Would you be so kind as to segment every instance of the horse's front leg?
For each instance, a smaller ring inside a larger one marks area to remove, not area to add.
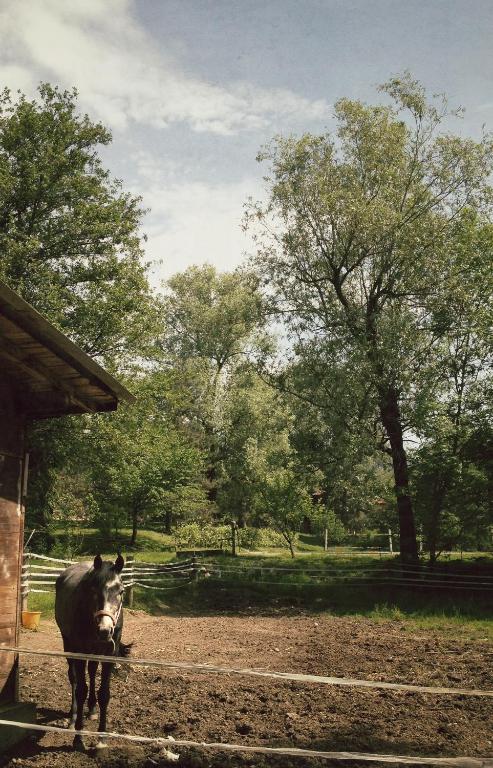
[[[95,682],[98,665],[97,661],[88,661],[89,686],[88,709],[88,718],[93,721],[97,716],[96,711],[96,707],[97,701],[96,697]]]
[[[111,674],[114,664],[110,662],[103,662],[101,670],[101,679],[100,686],[97,697],[100,711],[100,717],[98,729],[100,733],[105,732],[107,727],[107,711],[110,698],[110,684]],[[100,737],[98,742],[95,748],[103,748],[107,746],[103,738]]]
[[[77,711],[75,725],[75,730],[79,731],[83,729],[84,719],[84,706],[88,691],[88,687],[86,681],[86,661],[82,660],[73,660],[76,679],[76,697]],[[74,748],[79,751],[85,751],[85,746],[81,735],[76,733],[73,743]]]
[[[68,659],[68,676],[71,687],[71,706],[69,714],[69,728],[73,728],[75,724],[77,707],[76,700],[76,678],[73,659]]]

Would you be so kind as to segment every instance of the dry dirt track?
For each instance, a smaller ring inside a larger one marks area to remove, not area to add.
[[[242,677],[157,670],[133,667],[126,681],[119,675],[113,679],[109,729],[123,733],[239,743],[427,756],[448,755],[493,756],[493,700],[326,686]],[[134,641],[134,657],[212,663],[225,666],[242,666],[428,685],[493,689],[493,647],[485,641],[460,641],[428,632],[410,633],[399,623],[377,624],[369,620],[280,614],[261,616],[152,617],[127,610],[124,641]],[[21,697],[38,702],[38,720],[44,724],[61,724],[70,700],[65,660],[26,656],[22,658]],[[96,765],[93,755],[72,753],[64,735],[49,734],[6,761],[0,757],[0,766],[35,768],[82,768]],[[316,765],[311,761],[181,750],[183,766]],[[165,765],[156,749],[120,746],[113,745],[95,760],[106,768]],[[23,632],[21,641],[24,646],[42,649],[62,649],[55,624],[44,621],[38,634]]]

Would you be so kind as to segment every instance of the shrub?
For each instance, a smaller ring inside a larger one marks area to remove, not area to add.
[[[322,505],[313,508],[310,517],[313,531],[322,537],[327,528],[330,545],[336,545],[340,544],[345,540],[346,532],[344,526],[334,511]]]
[[[238,537],[239,545],[242,549],[251,550],[256,550],[269,547],[280,548],[286,547],[287,543],[282,534],[270,528],[244,528],[238,530]]]
[[[231,525],[207,525],[196,523],[190,523],[177,527],[174,535],[177,548],[200,548],[229,549],[231,545]],[[270,528],[240,528],[237,532],[239,548],[247,550],[255,550],[272,547],[277,548],[285,548],[287,544],[282,534]]]
[[[231,529],[229,525],[221,525],[217,526],[209,525],[203,525],[196,523],[190,523],[178,527],[175,531],[175,540],[177,548],[224,548],[228,547],[231,540]]]

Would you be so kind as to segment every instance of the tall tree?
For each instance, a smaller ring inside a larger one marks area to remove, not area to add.
[[[6,89],[0,97],[0,277],[68,334],[86,351],[111,363],[138,349],[140,353],[153,328],[155,320],[155,300],[151,297],[142,256],[140,228],[143,212],[140,199],[125,192],[120,182],[111,178],[101,161],[97,150],[111,143],[111,134],[103,125],[78,112],[76,91],[61,91],[45,83],[40,86],[38,98],[31,100],[22,95],[16,98]]]
[[[62,91],[44,83],[35,99],[14,95],[7,90],[0,94],[0,278],[8,283],[86,351],[112,369],[122,368],[134,357],[147,357],[158,322],[158,302],[150,292],[141,244],[140,229],[143,211],[140,199],[124,191],[121,182],[112,178],[100,159],[99,151],[110,143],[111,135],[105,127],[79,112],[76,91]],[[31,435],[31,470],[29,518],[38,527],[48,523],[59,472],[70,472],[71,457],[79,454],[81,428],[71,419],[36,426]]]
[[[491,195],[487,180],[493,166],[493,148],[488,137],[477,143],[441,131],[449,114],[445,103],[428,102],[423,88],[407,74],[381,87],[392,104],[372,106],[342,98],[336,105],[337,135],[278,138],[258,156],[271,163],[268,204],[250,204],[246,223],[254,224],[259,252],[257,268],[277,300],[278,309],[287,322],[299,348],[329,339],[333,354],[326,365],[351,359],[351,373],[346,386],[357,380],[371,386],[392,459],[402,558],[413,560],[418,558],[415,521],[409,486],[408,459],[404,440],[408,404],[420,388],[419,371],[426,366],[437,330],[430,324],[430,297],[440,291],[447,262],[446,244],[457,216],[467,206],[479,211],[490,205]]]
[[[166,410],[162,409],[160,377],[150,373],[134,380],[133,386],[138,395],[137,403],[130,407],[124,406],[115,414],[108,415],[102,414],[93,419],[87,431],[86,441],[89,445],[89,466],[93,481],[93,491],[103,517],[116,509],[120,520],[129,519],[132,530],[130,545],[135,544],[139,529],[146,520],[162,521],[163,528],[170,534],[172,525],[178,522],[176,513],[184,494],[188,499],[191,510],[197,504],[206,506],[205,495],[200,483],[203,466],[203,458],[198,450],[189,444],[170,423]]]
[[[493,304],[493,276],[491,268],[493,249],[493,226],[482,221],[472,210],[467,210],[457,219],[448,251],[448,269],[444,277],[449,290],[437,296],[432,306],[435,326],[442,331],[440,345],[436,346],[433,364],[429,366],[430,380],[435,380],[435,397],[425,399],[422,417],[415,420],[422,445],[412,458],[420,512],[431,561],[435,561],[446,542],[453,541],[451,520],[455,520],[456,540],[467,540],[467,528],[484,532],[491,520],[491,506],[488,501],[488,455],[491,450],[491,421],[493,372],[493,345],[491,335]],[[483,456],[476,451],[479,434],[484,441]]]
[[[260,343],[264,318],[263,303],[257,288],[258,281],[252,273],[244,272],[219,273],[210,264],[199,267],[192,267],[170,279],[167,284],[167,292],[164,298],[164,318],[166,329],[160,341],[168,365],[175,369],[175,382],[188,390],[186,411],[190,429],[194,430],[197,437],[201,437],[209,455],[208,476],[211,501],[216,499],[219,481],[222,450],[221,434],[225,396],[233,373],[247,357],[252,348]]]
[[[286,396],[294,418],[290,439],[297,452],[298,460],[309,473],[317,472],[319,488],[326,504],[335,511],[346,526],[354,529],[364,527],[367,515],[376,499],[386,494],[388,470],[391,466],[389,457],[379,450],[382,440],[381,428],[378,423],[376,401],[367,383],[351,376],[351,359],[348,354],[344,361],[335,359],[328,344],[305,345],[299,349],[295,347],[293,359],[285,363],[277,375],[267,372],[268,380]]]
[[[265,484],[265,478],[272,470],[292,463],[293,459],[289,444],[289,439],[293,418],[285,398],[261,380],[250,366],[237,373],[230,382],[225,397],[221,434],[222,456],[221,467],[222,481],[218,501],[221,511],[230,518],[236,519],[240,527],[261,522],[263,501],[259,496],[259,485]]]

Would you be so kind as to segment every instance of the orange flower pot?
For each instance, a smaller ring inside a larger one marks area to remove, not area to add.
[[[35,631],[38,629],[40,621],[41,611],[22,611],[22,626],[27,629]]]

